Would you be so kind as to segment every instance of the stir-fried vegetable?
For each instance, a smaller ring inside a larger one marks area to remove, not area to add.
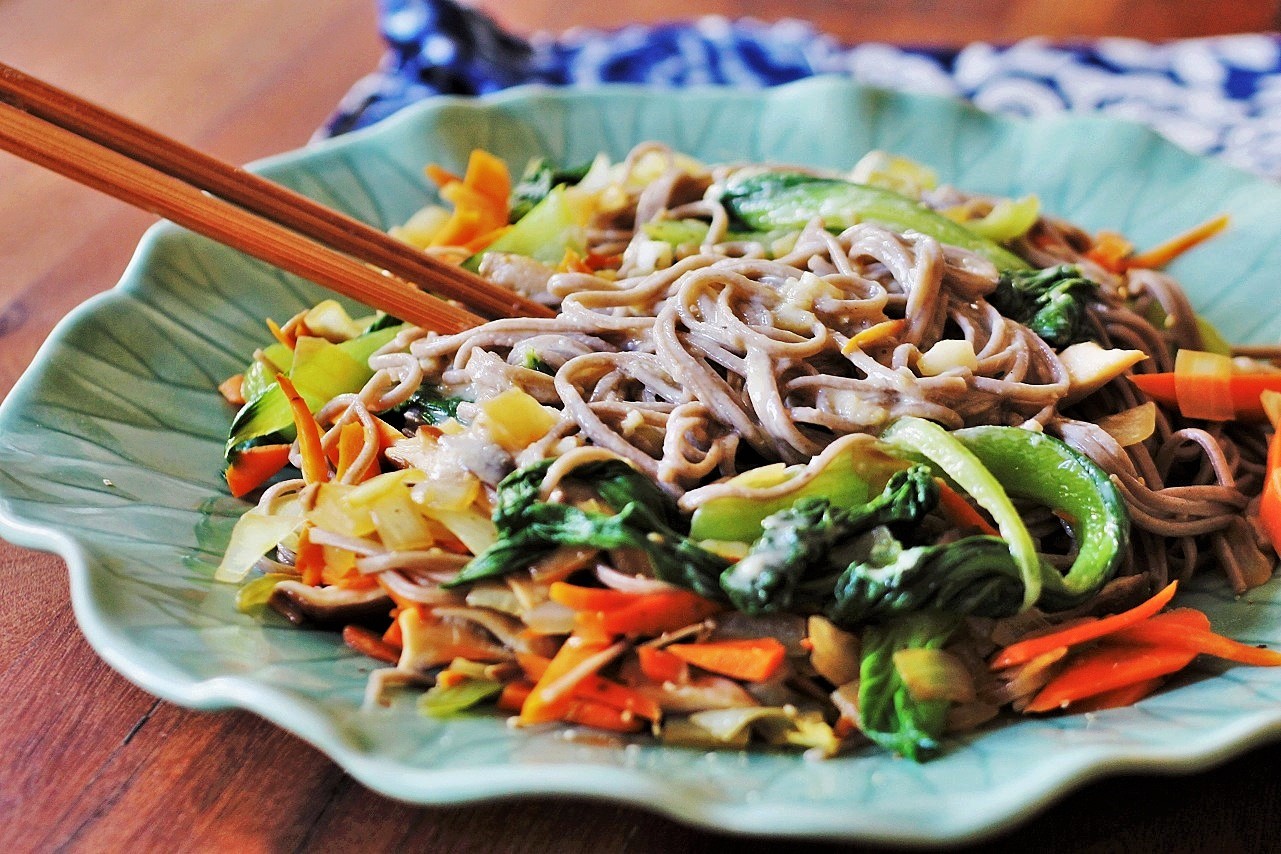
[[[914,230],[938,239],[942,243],[963,247],[986,257],[1002,270],[1026,270],[1029,265],[1015,254],[915,200],[887,189],[797,172],[766,171],[735,180],[725,187],[721,200],[735,218],[749,229],[762,232],[801,228],[818,217],[828,229],[843,229],[864,221],[876,222],[901,231]]]
[[[658,578],[687,586],[702,595],[721,598],[715,580],[728,564],[724,559],[702,548],[670,526],[677,516],[674,504],[647,479],[621,461],[587,464],[576,469],[573,476],[590,481],[613,513],[596,512],[560,503],[539,501],[540,485],[551,464],[550,459],[513,473],[500,483],[493,520],[499,532],[499,542],[473,559],[451,584],[460,585],[526,568],[532,560],[558,546],[591,546],[605,549],[632,547],[649,554]]]
[[[1027,607],[1044,598],[1055,607],[1067,607],[1097,590],[1113,575],[1123,556],[1130,523],[1121,494],[1105,473],[1089,460],[1053,437],[1020,428],[974,427],[949,433],[921,419],[902,419],[883,435],[887,440],[926,457],[945,474],[953,479],[993,516],[1022,575],[1025,588],[1024,602]],[[1066,576],[1043,564],[1009,495],[1035,500],[1071,519],[1078,553]]]
[[[515,187],[502,160],[478,151],[462,176],[428,167],[449,207],[426,210],[399,232],[402,238],[520,290],[567,307],[558,321],[488,326],[460,349],[428,333],[397,367],[370,370],[369,359],[403,329],[382,315],[354,319],[332,300],[268,327],[275,339],[220,390],[241,408],[230,430],[226,481],[237,497],[264,487],[293,462],[302,478],[272,489],[238,523],[217,578],[244,580],[237,607],[257,615],[267,605],[296,622],[339,628],[347,645],[387,665],[370,686],[429,685],[417,704],[424,715],[449,716],[490,704],[515,716],[514,725],[577,724],[626,736],[649,730],[669,744],[742,748],[754,739],[827,757],[867,739],[916,761],[934,754],[947,727],[980,725],[1001,705],[1026,713],[1099,709],[1138,701],[1202,654],[1250,665],[1281,665],[1281,654],[1215,635],[1204,613],[1170,606],[1174,584],[1131,609],[1101,605],[1143,595],[1138,577],[1109,584],[1131,549],[1127,501],[1109,473],[1045,429],[1087,450],[1071,420],[1089,418],[1137,461],[1165,435],[1168,413],[1241,422],[1281,411],[1281,374],[1234,369],[1223,342],[1178,350],[1176,372],[1132,378],[1156,402],[1137,405],[1115,381],[1150,354],[1112,347],[1100,311],[1134,306],[1159,337],[1168,326],[1157,294],[1121,282],[1130,266],[1159,266],[1222,225],[1215,222],[1145,254],[1104,234],[1083,254],[1085,239],[1041,214],[1038,200],[958,196],[917,163],[883,154],[868,157],[845,179],[771,168],[716,172],[672,152],[644,150],[614,166],[603,155],[581,170],[533,162]],[[1232,551],[1239,590],[1261,582],[1271,570],[1245,517],[1232,520],[1213,546]],[[814,221],[833,232],[859,224],[889,251],[840,251],[840,237],[799,266],[789,257]],[[1281,554],[1281,439],[1272,437],[1257,521]],[[1044,385],[1038,393],[987,405],[997,384]],[[761,442],[716,410],[741,407],[770,441]],[[657,328],[661,304],[682,318],[649,339],[627,330]],[[941,262],[924,264],[920,234],[946,245]],[[1035,269],[1016,253],[1081,261]],[[1156,470],[1215,467],[1185,462],[1181,451]],[[1241,442],[1224,466],[1251,455],[1259,442]],[[1195,338],[1188,324],[1168,324],[1170,340]],[[1079,607],[1112,616],[1067,619],[1064,609]],[[708,246],[709,234],[753,245]],[[896,269],[915,264],[930,288]]]
[[[939,699],[919,699],[912,694],[894,663],[894,654],[904,650],[941,649],[957,628],[957,618],[933,612],[921,612],[885,623],[869,626],[862,634],[863,651],[858,694],[858,707],[862,732],[880,745],[908,758],[920,761],[936,752],[945,727],[949,701]]]
[[[825,612],[836,625],[855,626],[867,620],[930,610],[962,615],[1001,617],[1015,613],[1023,602],[1023,586],[1020,573],[1005,542],[994,536],[970,536],[942,545],[906,547],[886,528],[875,528],[859,540],[854,559],[835,583],[833,604]]]
[[[1054,348],[1062,348],[1082,339],[1087,303],[1097,297],[1098,285],[1083,276],[1076,267],[1064,265],[1035,271],[1018,270],[1002,272],[996,289],[987,298],[1002,314],[1027,326]]]
[[[814,458],[807,466],[785,466],[778,464],[754,469],[729,481],[729,485],[737,487],[739,494],[711,498],[695,509],[690,522],[690,536],[697,540],[728,540],[752,543],[760,537],[764,519],[807,498],[825,498],[833,507],[849,510],[862,506],[880,492],[894,473],[907,467],[908,463],[888,453],[889,449],[870,441],[865,443],[848,444],[837,453]]]
[[[1260,397],[1265,391],[1281,392],[1281,371],[1236,372],[1225,356],[1222,361],[1213,363],[1213,367],[1204,359],[1182,365],[1183,371],[1130,375],[1130,381],[1156,402],[1179,409],[1185,416],[1223,420],[1263,421],[1267,417]]]
[[[852,510],[833,507],[824,499],[809,498],[766,519],[763,534],[748,555],[721,574],[720,585],[736,608],[750,614],[788,610],[799,604],[795,599],[821,602],[830,599],[832,586],[833,559],[841,545],[875,526],[904,524],[918,521],[937,503],[937,488],[927,468],[919,466],[894,475],[880,496]]]

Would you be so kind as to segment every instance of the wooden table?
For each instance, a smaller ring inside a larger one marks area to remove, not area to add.
[[[739,840],[686,827],[638,810],[572,800],[531,800],[424,810],[384,799],[360,787],[317,751],[246,712],[196,713],[157,700],[132,687],[103,664],[82,639],[70,610],[63,562],[49,555],[0,543],[0,841],[13,851],[220,850],[641,851],[776,850],[769,840]],[[5,0],[0,3],[0,59],[88,96],[237,163],[303,144],[347,88],[376,64],[381,52],[372,0],[228,2],[224,0]],[[485,4],[509,26],[523,31],[681,16],[701,11],[762,17],[806,16],[845,40],[881,38],[920,43],[1110,32],[1159,37],[1274,28],[1278,3],[1175,0],[1060,2],[882,3],[878,0],[764,0],[695,4],[665,0],[590,3],[579,0],[492,1]],[[6,156],[0,156],[0,393],[6,393],[56,321],[74,305],[113,285],[150,218]],[[1093,784],[996,842],[998,850],[1271,850],[1281,808],[1281,746],[1263,747],[1207,773],[1178,778],[1124,777]]]

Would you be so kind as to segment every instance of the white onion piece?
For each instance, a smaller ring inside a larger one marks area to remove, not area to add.
[[[396,571],[390,571],[379,574],[379,582],[386,590],[400,598],[420,604],[435,605],[458,605],[464,602],[463,596],[458,592],[442,588],[435,584],[424,585]]]
[[[634,575],[621,572],[606,565],[598,563],[595,568],[595,573],[599,581],[607,587],[623,592],[643,594],[672,591],[678,589],[673,585],[651,577]]]
[[[528,630],[539,635],[553,635],[568,634],[574,630],[576,618],[576,612],[564,605],[549,600],[536,605],[525,612],[523,619]]]

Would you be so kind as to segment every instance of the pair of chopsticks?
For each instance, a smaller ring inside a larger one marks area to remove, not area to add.
[[[275,183],[224,162],[69,93],[0,63],[0,148],[269,263],[408,322],[443,333],[459,332],[497,316],[553,316],[550,309],[459,267],[434,259],[378,230]]]

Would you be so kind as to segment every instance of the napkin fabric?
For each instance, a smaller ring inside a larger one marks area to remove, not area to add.
[[[1069,45],[1033,38],[1006,45],[976,43],[950,50],[904,47],[879,43],[843,44],[798,20],[771,23],[710,17],[687,22],[631,26],[609,31],[579,29],[525,39],[506,32],[481,13],[451,0],[380,0],[380,26],[389,49],[379,70],[354,86],[325,130],[332,134],[368,125],[420,99],[438,94],[479,95],[526,83],[566,86],[621,82],[677,87],[693,85],[767,87],[819,74],[841,74],[863,83],[900,90],[962,97],[990,112],[1027,117],[1066,112],[1102,114],[1144,123],[1195,153],[1214,155],[1259,174],[1281,179],[1281,38],[1268,34],[1250,34],[1154,43],[1112,37]]]

